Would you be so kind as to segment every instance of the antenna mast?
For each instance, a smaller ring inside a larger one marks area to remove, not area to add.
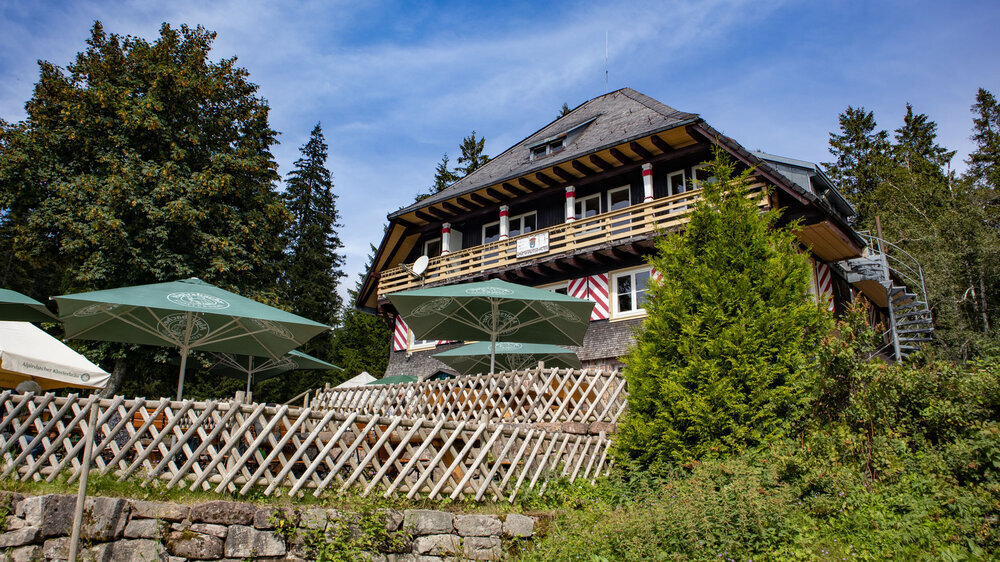
[[[609,90],[608,69],[608,30],[606,30],[605,53],[605,78],[606,94]]]

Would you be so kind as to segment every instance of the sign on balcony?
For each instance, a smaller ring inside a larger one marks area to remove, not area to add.
[[[541,232],[530,236],[517,239],[516,257],[519,258],[545,253],[549,250],[549,232]]]

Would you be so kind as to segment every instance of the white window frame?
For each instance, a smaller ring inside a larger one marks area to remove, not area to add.
[[[429,257],[436,257],[440,255],[440,249],[443,248],[442,241],[441,237],[434,238],[424,241],[423,248],[423,255]],[[428,245],[437,242],[439,247],[439,251],[436,255],[431,255],[428,251]]]
[[[687,176],[685,168],[674,172],[669,173],[667,177],[668,185],[668,194],[671,196],[687,192]],[[674,183],[674,178],[679,175],[681,177],[681,181],[680,185],[681,189],[679,192]]]
[[[631,285],[631,295],[634,304],[637,304],[635,274],[645,272],[650,274],[650,280],[652,277],[652,268],[648,266],[627,269],[611,272],[609,283],[609,298],[611,301],[611,320],[632,318],[645,316],[646,312],[645,308],[636,308],[624,312],[619,310],[618,289],[618,278],[626,276],[631,276],[632,280]],[[646,291],[648,296],[648,290],[649,284],[647,280],[647,286]]]
[[[693,185],[697,178],[697,173],[698,171],[708,167],[708,164],[703,163],[696,165],[691,168],[691,176]],[[709,176],[703,183],[712,183],[717,179],[713,176]]]
[[[617,193],[623,191],[627,194],[628,198],[628,206],[632,206],[631,195],[631,186],[632,185],[629,184],[615,188],[607,190],[607,199],[606,212],[613,212],[611,200],[612,194]]]
[[[568,294],[568,280],[560,282],[547,284],[536,287],[539,289],[555,292],[559,289],[565,290],[566,292],[561,294]]]
[[[408,327],[407,332],[407,351],[411,352],[428,350],[436,348],[436,344],[437,340],[415,340],[413,332]]]
[[[593,194],[576,198],[574,202],[574,212],[577,220],[586,220],[586,217],[581,213],[577,213],[577,205],[581,211],[584,210],[583,204],[589,201],[596,200],[598,209],[595,217],[601,214],[601,193],[595,193]]]
[[[535,228],[532,232],[539,230],[537,216],[537,211],[529,211],[531,212],[524,213],[514,216],[509,217],[509,226],[516,221],[522,221],[522,227],[523,225],[523,218],[531,215],[535,215]],[[482,228],[482,243],[486,244],[491,242],[486,242],[486,229],[493,226],[497,226],[499,229],[500,220],[484,224]],[[511,237],[523,235],[522,234],[510,234]],[[500,241],[498,239],[492,242]]]

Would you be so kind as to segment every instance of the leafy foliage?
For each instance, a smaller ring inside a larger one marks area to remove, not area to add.
[[[826,171],[843,192],[858,208],[859,220],[863,221],[872,214],[870,208],[872,194],[878,184],[878,172],[884,161],[888,148],[888,134],[884,131],[876,131],[876,123],[873,112],[849,106],[839,118],[840,134],[830,133],[830,152],[835,158],[834,162],[824,164]]]
[[[748,197],[749,170],[734,177],[734,165],[718,152],[709,172],[719,181],[700,184],[703,197],[683,234],[660,237],[651,265],[662,275],[663,282],[651,282],[645,307],[648,314],[626,359],[624,373],[629,385],[629,407],[617,440],[618,460],[654,468],[691,460],[737,453],[779,435],[786,421],[794,414],[808,382],[809,352],[825,332],[827,317],[808,295],[810,274],[809,260],[798,252],[790,229],[777,227],[778,211],[759,212],[756,198]]]
[[[162,26],[157,41],[105,33],[101,23],[95,23],[85,50],[64,70],[49,62],[40,62],[40,78],[26,107],[27,120],[0,128],[0,228],[7,279],[18,278],[30,294],[42,297],[63,293],[125,286],[194,276],[268,302],[276,303],[276,282],[281,262],[281,234],[290,218],[274,188],[276,165],[270,151],[276,134],[268,125],[268,107],[235,59],[209,60],[214,34],[201,28]],[[125,348],[132,367],[142,365],[142,377],[130,372],[126,380],[147,380],[161,375],[152,365],[155,353],[113,344],[90,345],[93,358],[117,361],[111,393],[124,375]]]
[[[384,373],[387,367],[391,340],[391,326],[382,318],[354,308],[345,311],[342,325],[335,332],[330,351],[331,361],[344,369],[344,377],[349,378],[366,371],[377,377]],[[367,265],[362,272],[355,288],[351,293],[351,301],[355,300],[366,273],[373,266],[376,247],[371,246]]]

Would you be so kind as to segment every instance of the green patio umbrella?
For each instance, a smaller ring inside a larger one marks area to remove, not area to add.
[[[293,350],[276,359],[268,357],[259,357],[229,353],[210,353],[213,362],[208,369],[230,376],[247,377],[247,390],[249,394],[252,383],[266,380],[293,370],[305,369],[342,371],[342,368],[297,350]]]
[[[499,280],[488,281],[453,285],[388,294],[388,297],[417,339],[457,340],[462,341],[478,340],[491,342],[491,350],[497,341],[509,341],[564,345],[582,345],[594,302],[544,290],[527,287]],[[490,373],[495,371],[495,351],[491,351]]]
[[[498,342],[495,346],[495,364],[501,371],[515,371],[534,366],[541,361],[550,367],[579,368],[583,365],[575,353],[562,347],[548,344],[534,344],[515,342]],[[432,355],[437,359],[463,374],[480,373],[485,372],[490,366],[491,346],[490,342],[478,342]]]
[[[219,288],[195,278],[184,280],[59,296],[55,297],[68,338],[131,343],[179,348],[181,360],[178,384],[177,400],[182,398],[187,358],[191,350],[240,353],[276,359],[330,328],[324,325]]]
[[[366,385],[375,385],[398,384],[402,384],[416,382],[418,381],[418,377],[411,375],[391,375],[366,383]]]
[[[0,320],[9,321],[40,322],[58,321],[57,317],[48,310],[44,304],[18,292],[7,289],[0,289]]]

